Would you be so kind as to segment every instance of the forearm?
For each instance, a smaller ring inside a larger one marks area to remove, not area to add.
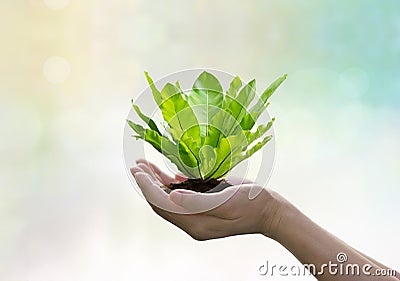
[[[297,209],[289,203],[285,203],[285,212],[283,212],[279,221],[276,225],[274,233],[271,237],[286,248],[303,264],[311,264],[315,266],[317,272],[312,272],[318,280],[374,280],[398,280],[394,277],[379,277],[371,275],[369,276],[363,272],[363,267],[367,264],[367,271],[372,274],[382,269],[381,265],[377,264],[372,260],[357,251],[339,239],[322,228],[312,221]],[[346,265],[351,264],[359,268],[360,274],[356,274],[350,269],[350,274],[346,274]],[[337,260],[338,253],[344,253],[347,257],[347,261],[342,263]],[[330,264],[337,264],[331,266],[334,272],[336,267],[337,274],[330,273],[329,268]],[[342,274],[340,270],[341,266],[344,269]]]
[[[356,251],[361,255],[365,257],[366,258],[371,261],[379,267],[383,269],[385,269],[394,270],[390,268],[378,261],[377,261],[369,256],[361,252],[356,249],[352,248]],[[395,271],[395,276],[393,276],[397,278],[397,280],[400,280],[400,273],[397,271]]]

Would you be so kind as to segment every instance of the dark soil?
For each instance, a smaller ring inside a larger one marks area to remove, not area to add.
[[[222,180],[212,179],[208,180],[196,179],[187,179],[186,181],[178,183],[173,183],[166,186],[165,186],[164,190],[169,193],[171,191],[169,190],[179,189],[183,189],[195,191],[197,192],[208,193],[216,192],[221,191],[226,188],[232,186],[232,185],[227,182],[223,179]]]

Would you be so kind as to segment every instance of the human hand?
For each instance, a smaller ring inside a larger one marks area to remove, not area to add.
[[[261,233],[273,238],[277,230],[284,208],[285,200],[276,193],[247,180],[243,181],[237,178],[228,177],[227,181],[233,185],[220,192],[214,193],[199,193],[187,190],[173,190],[169,195],[159,187],[186,179],[180,175],[172,177],[163,172],[155,165],[140,158],[137,166],[132,168],[131,171],[146,199],[157,214],[180,228],[197,240],[205,240],[250,233]],[[259,191],[253,199],[250,195],[255,190]]]

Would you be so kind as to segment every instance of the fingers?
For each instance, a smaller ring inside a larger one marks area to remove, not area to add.
[[[228,221],[223,219],[218,218],[210,215],[202,214],[195,214],[187,215],[179,214],[168,212],[150,204],[153,210],[160,216],[171,223],[183,230],[193,238],[200,241],[222,237],[229,236],[229,227],[227,227]]]
[[[167,185],[171,183],[176,183],[177,181],[177,180],[167,174],[160,169],[159,167],[152,163],[144,159],[139,159],[136,161],[138,165],[143,165],[148,167],[153,173],[157,175],[158,179],[160,180],[162,184]]]
[[[161,182],[163,181],[156,171],[155,171],[149,166],[142,163],[139,163],[138,166],[139,167],[145,172],[150,175],[160,183],[160,185],[164,183]]]
[[[139,186],[142,191],[144,196],[149,203],[159,208],[170,212],[181,213],[189,213],[184,208],[173,203],[169,198],[168,194],[162,190],[158,184],[145,172],[135,172],[134,176]]]
[[[240,187],[241,186],[233,186],[226,189],[221,192],[213,193],[199,193],[187,190],[183,190],[179,189],[172,191],[169,196],[170,200],[176,204],[194,213],[201,213],[208,212],[211,214],[213,213],[212,209],[215,209],[223,204],[233,196],[234,196]]]
[[[142,172],[148,174],[148,176],[150,176],[152,180],[156,182],[160,187],[162,184],[159,177],[157,177],[155,173],[150,170],[147,166],[142,164],[138,164],[137,166],[133,167],[130,169],[133,176],[135,173]]]

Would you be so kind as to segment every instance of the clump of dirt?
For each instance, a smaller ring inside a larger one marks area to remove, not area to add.
[[[191,190],[197,192],[207,193],[218,192],[223,190],[228,187],[232,186],[232,185],[223,179],[222,180],[212,179],[207,180],[197,179],[186,179],[188,180],[178,183],[172,183],[163,187],[164,190],[169,193],[171,190],[178,189],[182,189]]]

